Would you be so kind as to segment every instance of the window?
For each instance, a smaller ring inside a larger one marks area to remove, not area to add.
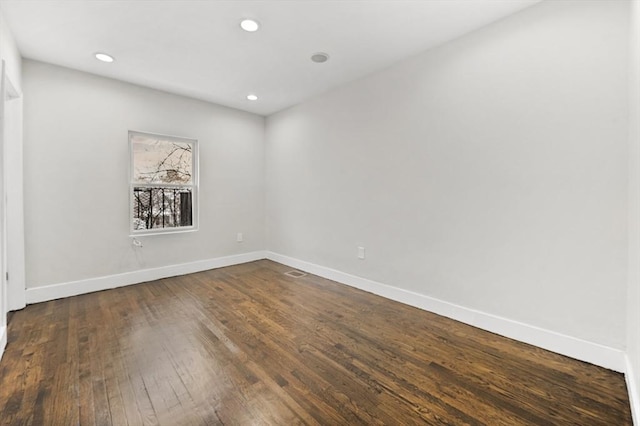
[[[131,199],[130,217],[132,234],[150,234],[193,230],[197,229],[197,141],[192,139],[130,131],[129,138],[131,161],[130,195]]]

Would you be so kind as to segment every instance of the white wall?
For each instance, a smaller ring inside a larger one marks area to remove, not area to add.
[[[270,251],[608,347],[624,349],[627,257],[627,112],[628,2],[591,1],[587,2],[545,2],[453,42],[273,116],[267,118],[267,246]],[[367,260],[356,259],[356,246],[366,247]]]
[[[629,263],[627,309],[627,357],[628,361],[626,376],[631,403],[635,421],[640,424],[640,0],[632,0],[631,5],[631,40],[629,52],[630,57],[629,80],[630,86],[629,95],[629,239]]]
[[[264,119],[260,116],[43,63],[25,60],[23,70],[25,129],[25,187],[27,271],[27,288],[32,288],[220,257],[264,249],[264,131]],[[145,247],[135,250],[129,237],[128,150],[128,129],[195,138],[199,141],[200,158],[199,227],[198,232],[139,237]],[[236,232],[244,232],[244,243],[236,243]]]

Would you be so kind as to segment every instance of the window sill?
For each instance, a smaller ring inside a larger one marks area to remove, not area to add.
[[[164,229],[160,230],[156,230],[136,231],[138,232],[131,231],[128,237],[135,238],[149,236],[174,234],[191,233],[198,231],[198,228],[194,227],[191,227],[183,229],[169,230]]]

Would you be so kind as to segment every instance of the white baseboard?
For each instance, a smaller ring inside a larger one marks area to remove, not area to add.
[[[7,328],[6,326],[2,326],[1,328],[0,326],[0,361],[1,361],[7,342]]]
[[[633,364],[627,355],[625,355],[626,366],[625,371],[625,378],[628,392],[632,415],[634,425],[640,425],[640,395],[638,392],[640,389],[638,387],[639,383],[637,383],[634,369]]]
[[[26,296],[28,304],[35,303],[154,280],[249,262],[266,258],[292,267],[399,302],[454,319],[473,326],[507,337],[540,347],[554,352],[620,372],[624,372],[629,367],[623,351],[583,340],[527,324],[468,308],[428,296],[384,284],[311,263],[272,252],[257,251],[249,253],[125,273],[27,289]],[[4,338],[6,343],[6,329]]]
[[[168,266],[141,270],[106,276],[32,288],[26,289],[26,298],[27,304],[31,304],[103,290],[135,284],[169,277],[182,275],[264,259],[266,256],[264,251],[257,251],[248,253]]]
[[[624,372],[626,368],[625,355],[623,351],[583,340],[559,333],[465,307],[424,295],[387,285],[332,269],[272,252],[267,251],[266,255],[267,259],[335,281],[393,300],[431,312],[504,336],[583,361],[607,368],[619,372]]]

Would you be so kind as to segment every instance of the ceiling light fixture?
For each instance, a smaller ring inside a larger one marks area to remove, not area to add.
[[[242,29],[248,32],[254,32],[258,30],[259,28],[259,24],[257,21],[250,19],[245,19],[241,21],[240,25]]]
[[[248,96],[247,94],[247,99],[251,101],[254,101],[258,99],[257,95],[253,94],[249,94]]]
[[[114,58],[111,56],[107,54],[103,53],[96,53],[95,56],[95,58],[103,62],[110,63],[114,61]]]
[[[319,52],[317,53],[316,53],[311,56],[311,60],[316,63],[323,63],[329,60],[329,55],[323,52]]]

